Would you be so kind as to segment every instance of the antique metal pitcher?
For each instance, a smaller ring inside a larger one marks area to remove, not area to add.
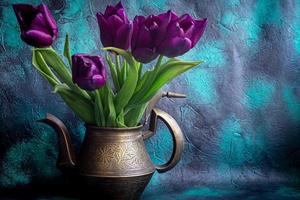
[[[148,130],[144,131],[146,125],[128,128],[104,128],[86,124],[86,131],[84,140],[77,158],[76,158],[67,128],[60,120],[51,114],[47,114],[46,118],[40,121],[49,125],[55,129],[59,138],[59,155],[57,163],[57,167],[64,173],[69,174],[76,174],[81,183],[83,184],[90,195],[95,193],[103,199],[138,199],[147,185],[156,170],[160,173],[165,172],[173,168],[179,161],[182,153],[184,137],[180,128],[175,120],[167,113],[154,107],[156,103],[162,96],[171,97],[185,97],[179,94],[167,92],[169,93],[162,93],[151,101],[147,109],[146,113],[148,112],[150,116],[150,121]],[[156,166],[151,161],[145,147],[144,141],[155,134],[158,119],[161,119],[169,129],[173,140],[173,151],[170,160],[165,164]]]

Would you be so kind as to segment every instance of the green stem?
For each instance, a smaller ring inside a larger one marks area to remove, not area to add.
[[[120,56],[116,54],[115,57],[115,62],[117,74],[118,79],[119,83],[122,83],[121,71]],[[122,85],[123,84],[120,84],[120,88]]]
[[[152,70],[145,73],[144,75],[147,74],[149,75],[145,77],[143,76],[141,80],[139,80],[137,89],[134,95],[131,99],[126,109],[125,109],[126,111],[130,108],[137,103],[137,101],[145,95],[151,87],[156,78],[159,73],[161,65],[163,59],[163,55],[160,55],[156,63],[156,64]]]
[[[127,70],[128,66],[127,62],[124,58],[123,63],[123,65],[121,71],[121,76],[120,74],[121,78],[121,83],[119,84],[123,85],[126,79],[127,75],[127,72],[128,68]]]
[[[163,59],[163,55],[159,55],[158,61],[157,62],[154,68],[154,70],[160,66]]]
[[[97,126],[99,126],[104,127],[105,125],[105,119],[103,105],[103,100],[101,98],[101,94],[100,90],[102,89],[99,89],[95,91],[95,112],[94,110],[95,114],[95,117]]]
[[[81,95],[89,100],[91,100],[91,98],[85,90],[80,89],[77,85],[73,83],[71,74],[69,69],[55,50],[50,46],[49,48],[35,48],[35,52],[36,51],[40,52],[45,61],[55,72],[61,80],[64,84],[65,83],[73,90],[78,94]]]
[[[64,51],[63,53],[64,55],[67,59],[70,67],[72,67],[72,62],[70,50],[70,47],[69,36],[67,32],[65,40]]]
[[[111,57],[107,54],[106,57],[105,57],[110,69],[111,75],[113,80],[114,86],[116,91],[119,91],[120,89],[120,84],[118,78],[118,76],[114,62],[113,64],[112,61]]]
[[[139,81],[142,77],[142,73],[143,63],[140,63],[138,67]]]

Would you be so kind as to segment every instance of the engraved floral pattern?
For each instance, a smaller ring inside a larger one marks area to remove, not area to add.
[[[147,156],[144,147],[140,144],[135,142],[128,142],[130,143],[116,144],[112,143],[110,144],[106,144],[98,148],[97,153],[97,161],[98,165],[101,165],[101,168],[106,168],[119,170],[122,169],[133,169],[140,168],[146,164],[145,161],[144,157]]]
[[[89,155],[94,155],[89,158],[89,162],[85,162],[84,166],[85,170],[92,171],[96,170],[94,165],[96,165],[97,170],[111,171],[132,170],[144,169],[148,167],[151,161],[149,160],[148,155],[144,146],[144,145],[137,141],[129,141],[131,142],[113,143],[102,143],[96,148],[90,150]]]

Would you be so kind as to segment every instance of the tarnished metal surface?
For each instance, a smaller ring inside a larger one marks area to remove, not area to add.
[[[149,174],[151,174],[156,170],[150,159],[146,151],[142,135],[141,127],[130,130],[124,129],[110,129],[87,126],[87,130],[85,138],[81,147],[78,165],[79,174],[84,176],[113,177],[124,177],[139,176]]]
[[[165,124],[168,128],[171,134],[173,143],[173,148],[171,157],[167,163],[161,165],[157,165],[156,168],[159,173],[162,173],[168,171],[174,167],[180,160],[182,155],[184,144],[184,136],[181,130],[181,129],[175,120],[167,113],[159,109],[155,108],[153,108],[150,117],[149,129],[148,133],[148,137],[144,135],[144,138],[148,138],[152,136],[150,136],[149,137],[149,132],[155,133],[157,129],[158,118],[159,119],[161,119]]]
[[[76,162],[75,154],[68,131],[64,124],[56,117],[47,113],[46,118],[40,121],[50,125],[57,133],[59,140],[59,155],[57,163],[58,168],[63,172],[67,179],[73,179],[80,183],[85,188],[83,191],[89,190],[86,194],[92,194],[105,199],[126,200],[138,199],[155,171],[156,170],[160,173],[168,171],[174,167],[180,160],[183,151],[184,137],[180,128],[176,121],[167,113],[157,108],[153,108],[151,114],[149,128],[146,132],[142,131],[142,125],[136,127],[126,128],[120,128],[98,127],[86,124],[86,128],[85,137],[80,149],[78,161]],[[144,139],[147,139],[155,134],[157,127],[157,119],[161,119],[166,125],[171,133],[173,141],[173,150],[170,160],[165,164],[155,166],[151,161],[144,144]],[[70,184],[66,187],[72,187]]]

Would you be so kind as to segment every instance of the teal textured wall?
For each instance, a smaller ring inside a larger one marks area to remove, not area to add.
[[[146,193],[171,191],[177,188],[185,190],[178,199],[186,199],[199,195],[216,198],[221,195],[234,192],[207,188],[205,185],[225,183],[234,187],[243,188],[252,183],[266,183],[270,181],[299,183],[300,147],[300,0],[218,0],[214,1],[204,0],[152,0],[134,1],[124,0],[123,3],[131,20],[136,14],[143,15],[155,14],[171,9],[180,14],[187,12],[197,18],[207,17],[209,21],[205,34],[196,47],[181,58],[191,60],[204,60],[204,64],[182,75],[165,87],[165,90],[187,93],[187,100],[163,100],[159,106],[175,117],[186,136],[186,145],[182,160],[175,169],[165,174],[155,174]],[[44,117],[46,112],[50,112],[64,121],[72,133],[72,138],[78,150],[84,134],[83,123],[78,120],[71,111],[57,95],[51,93],[49,86],[32,67],[30,47],[26,46],[19,37],[19,29],[11,6],[14,1],[2,0],[0,4],[0,161],[0,186],[7,188],[55,179],[61,175],[55,167],[57,152],[57,141],[55,132],[35,121]],[[59,25],[59,37],[53,47],[62,53],[64,36],[68,31],[71,39],[71,49],[73,53],[84,53],[101,54],[101,47],[95,13],[104,10],[107,5],[118,1],[76,0],[44,1],[50,8]],[[156,137],[146,143],[152,158],[159,164],[169,157],[172,145],[165,126],[160,126],[160,130]],[[290,190],[287,186],[276,190],[278,195]],[[40,1],[24,0],[20,1],[39,5]],[[204,185],[198,189],[196,185]]]

